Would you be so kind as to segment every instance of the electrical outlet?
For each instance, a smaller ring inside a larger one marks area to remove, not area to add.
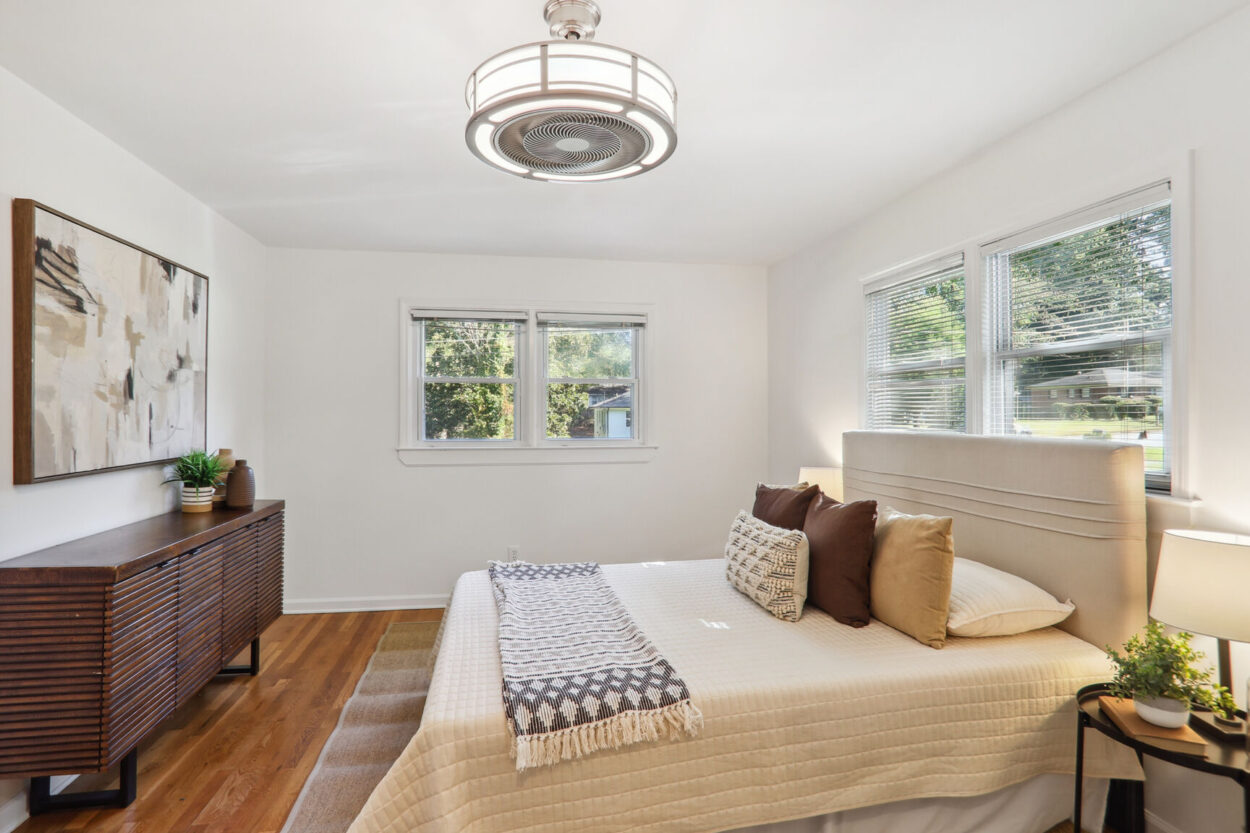
[[[520,559],[520,549],[519,545],[509,545],[506,549],[506,561],[514,562]]]

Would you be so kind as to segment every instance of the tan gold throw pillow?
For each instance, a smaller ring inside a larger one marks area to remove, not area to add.
[[[870,578],[871,615],[883,622],[934,648],[943,648],[945,641],[954,560],[952,530],[953,519],[924,515],[908,515],[884,506],[878,516]]]

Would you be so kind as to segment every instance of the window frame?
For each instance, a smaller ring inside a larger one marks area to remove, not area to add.
[[[1188,150],[1105,175],[1095,180],[1082,176],[1057,195],[1050,195],[1027,213],[1016,212],[1010,225],[982,231],[950,245],[861,278],[859,282],[865,293],[915,269],[919,265],[962,252],[965,260],[966,372],[966,434],[984,434],[990,329],[984,302],[986,267],[981,249],[1010,237],[1049,225],[1066,221],[1088,210],[1169,182],[1171,187],[1172,289],[1172,319],[1170,347],[1171,402],[1170,406],[1171,486],[1147,483],[1148,495],[1166,495],[1175,500],[1194,499],[1190,453],[1193,443],[1188,385],[1193,363],[1191,343],[1193,307],[1193,181],[1194,151]],[[868,334],[866,313],[862,319],[865,332],[860,341],[860,426],[867,427]]]
[[[400,337],[398,459],[408,466],[449,465],[486,465],[649,462],[659,448],[652,440],[650,355],[655,316],[652,304],[583,303],[579,304],[534,302],[504,303],[451,302],[442,304],[401,298],[399,305]],[[424,438],[423,410],[424,390],[424,329],[416,319],[423,316],[470,320],[502,318],[515,314],[519,323],[514,388],[515,439],[458,440],[429,440]],[[546,342],[538,318],[545,315],[586,322],[634,320],[638,327],[633,340],[635,400],[630,439],[550,439],[546,437]]]

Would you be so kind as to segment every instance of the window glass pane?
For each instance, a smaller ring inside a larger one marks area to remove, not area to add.
[[[1164,205],[1098,227],[1006,254],[1010,272],[1011,348],[1016,349],[1117,333],[1129,333],[1165,329],[1171,326],[1172,308],[1170,206]]]
[[[425,324],[424,374],[428,377],[481,377],[510,378],[514,376],[517,338],[517,325],[511,322],[466,320],[462,321],[428,320]]]
[[[549,384],[547,388],[547,437],[553,439],[632,439],[634,426],[633,385]]]
[[[1003,361],[998,375],[1006,384],[1005,395],[1011,399],[1014,416],[1011,431],[1019,434],[1113,440],[1138,443],[1144,447],[1147,473],[1163,474],[1168,468],[1165,427],[1163,344],[1159,342],[1129,343],[1112,349],[1026,357]],[[1068,392],[1077,388],[1089,396],[1070,396]]]
[[[424,385],[425,417],[425,439],[430,440],[511,440],[515,438],[515,386],[511,384],[481,383],[440,383],[428,382]]]
[[[962,367],[943,370],[918,371],[885,376],[869,382],[869,398],[870,428],[877,429],[893,428],[900,429],[965,431],[965,385]]]
[[[868,428],[900,428],[965,431],[965,282],[962,264],[936,269],[918,278],[870,293],[867,297],[868,317]]]
[[[609,328],[553,324],[547,326],[547,376],[552,378],[633,378],[633,328]]]

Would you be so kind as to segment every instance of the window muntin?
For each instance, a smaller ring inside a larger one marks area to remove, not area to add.
[[[985,260],[988,343],[985,427],[987,432],[1115,440],[1140,443],[1144,448],[1148,486],[1170,488],[1171,453],[1166,416],[1170,399],[1170,355],[1172,310],[1171,203],[1156,191],[1141,194],[1133,205],[1120,201],[1101,216],[1031,241],[1014,240],[1009,247],[987,252]],[[1056,391],[1080,390],[1080,398],[1057,396]]]
[[[460,441],[516,441],[518,437],[517,401],[519,355],[522,321],[427,318],[417,320],[418,370],[417,436],[424,442]]]
[[[636,404],[638,397],[638,350],[643,328],[635,324],[620,322],[584,322],[546,320],[542,325],[544,381],[544,432],[546,439],[556,441],[604,440],[637,440]]]
[[[866,293],[868,314],[867,421],[869,428],[899,428],[964,431],[966,410],[965,345],[965,279],[962,257],[922,268],[917,275]]]

